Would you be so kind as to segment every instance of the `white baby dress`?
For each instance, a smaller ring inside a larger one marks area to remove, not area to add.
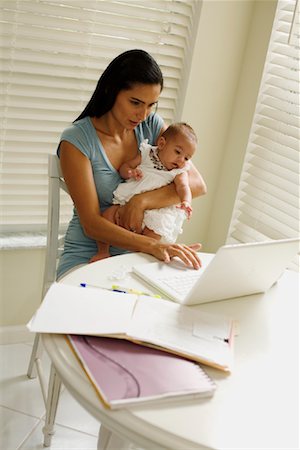
[[[163,165],[159,159],[156,147],[149,145],[146,140],[140,144],[141,158],[141,162],[140,167],[144,176],[139,180],[131,178],[120,184],[114,192],[113,204],[118,204],[123,205],[130,200],[133,195],[148,191],[153,190],[171,183],[178,174],[189,170],[191,164],[187,163],[184,168],[168,170]],[[147,227],[156,233],[161,236],[161,241],[165,243],[175,243],[179,233],[182,233],[182,225],[187,216],[185,212],[174,205],[158,209],[146,210],[144,216],[143,227]]]

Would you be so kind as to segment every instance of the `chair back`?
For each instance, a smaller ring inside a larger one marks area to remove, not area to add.
[[[46,254],[42,296],[44,296],[52,283],[56,280],[57,261],[62,247],[63,246],[64,236],[60,236],[60,211],[61,191],[68,193],[68,190],[62,174],[59,159],[57,155],[48,155],[48,210],[47,233]]]

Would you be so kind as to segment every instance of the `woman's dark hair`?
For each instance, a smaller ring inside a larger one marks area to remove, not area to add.
[[[98,82],[95,90],[89,102],[83,111],[76,120],[82,119],[87,116],[96,117],[100,117],[110,110],[113,106],[117,96],[120,91],[130,89],[135,84],[159,84],[163,89],[163,77],[159,66],[152,56],[144,50],[134,49],[125,52],[116,57],[107,67],[102,74]]]

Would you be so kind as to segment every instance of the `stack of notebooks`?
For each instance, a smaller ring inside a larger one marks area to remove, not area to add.
[[[104,404],[109,407],[113,408],[153,401],[211,396],[215,392],[216,385],[205,373],[199,363],[229,372],[232,364],[233,356],[233,321],[225,317],[209,314],[196,309],[153,297],[119,293],[100,289],[77,287],[55,282],[48,291],[41,305],[27,326],[31,331],[41,333],[57,333],[66,335],[69,343]]]

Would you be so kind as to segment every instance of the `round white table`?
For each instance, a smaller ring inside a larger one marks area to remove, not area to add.
[[[298,436],[299,416],[298,404],[299,396],[299,341],[298,337],[299,323],[299,274],[287,270],[281,278],[267,293],[203,304],[195,307],[209,312],[226,315],[236,320],[239,325],[235,342],[233,371],[229,376],[215,369],[204,367],[207,372],[217,383],[217,389],[213,398],[179,402],[175,404],[163,406],[134,407],[111,412],[103,407],[96,393],[62,335],[43,335],[43,343],[62,382],[79,403],[106,427],[114,433],[145,449],[196,450],[213,449],[235,450],[294,449],[299,448]],[[132,265],[142,262],[156,260],[150,256],[138,253],[124,255],[106,259],[77,269],[65,277],[61,282],[77,285],[83,282],[108,287],[118,284],[154,293],[154,290],[140,281],[130,272]]]

